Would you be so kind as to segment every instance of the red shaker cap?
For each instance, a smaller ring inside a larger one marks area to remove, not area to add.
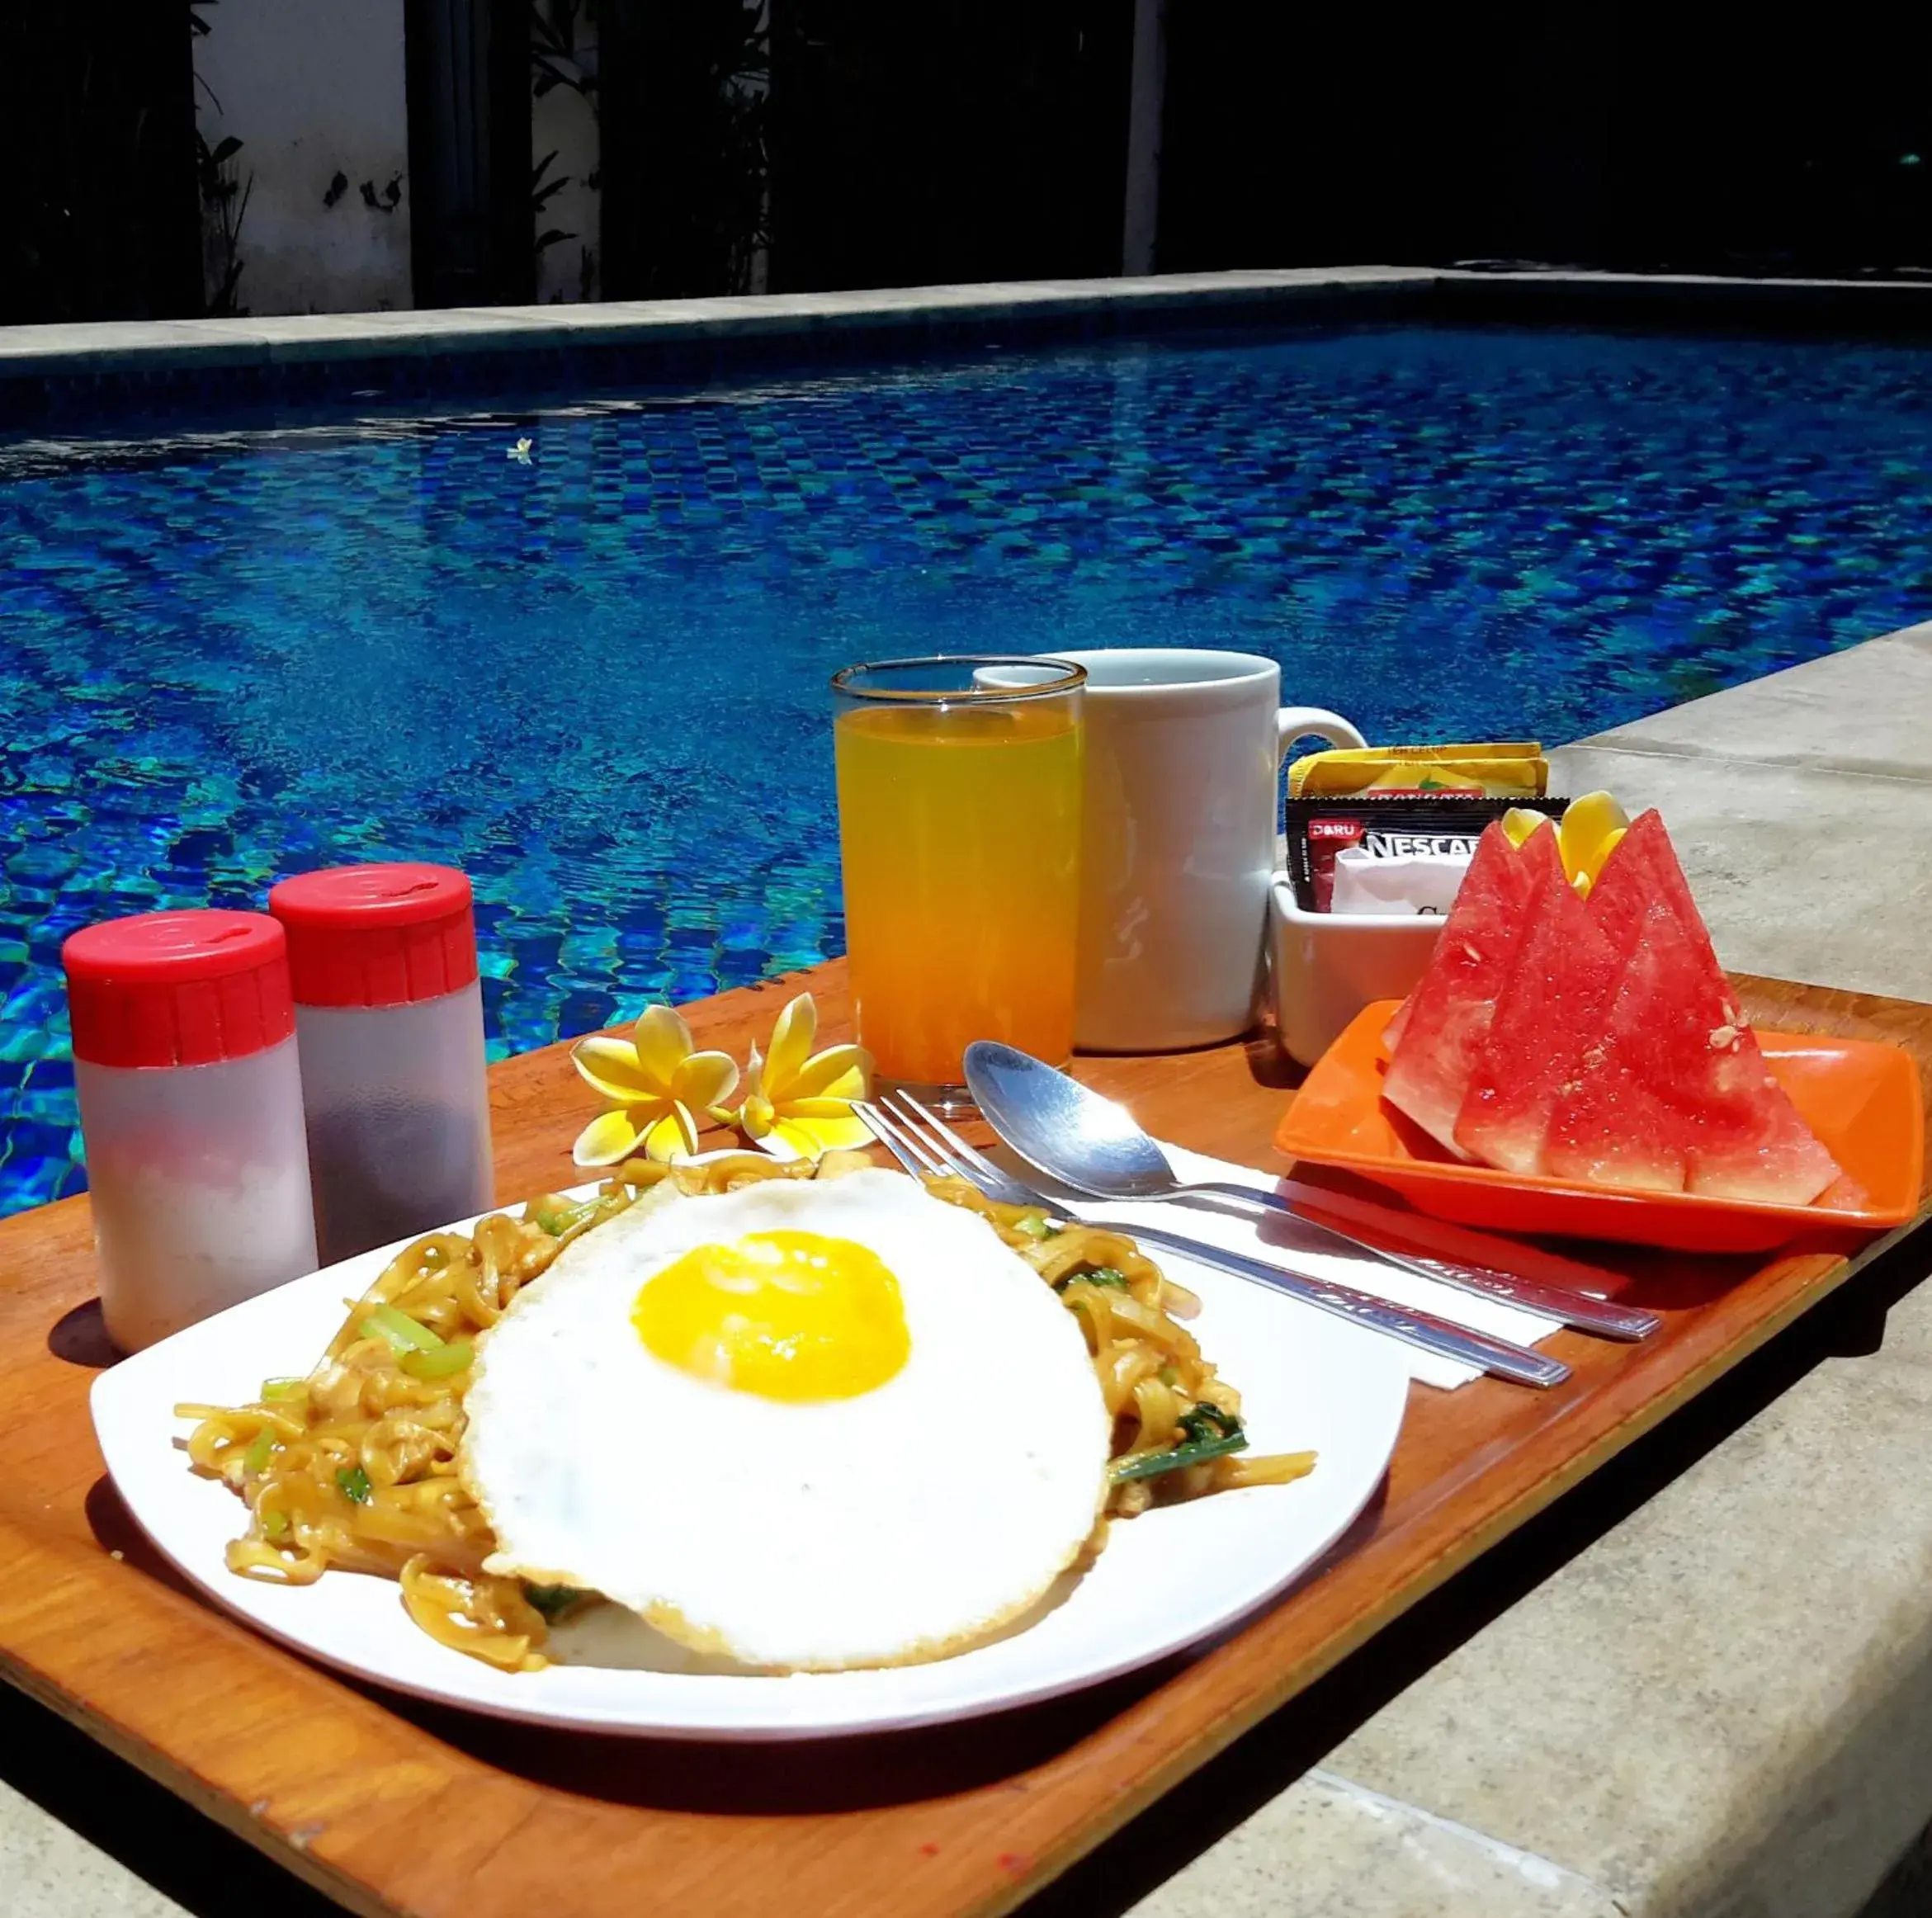
[[[478,976],[471,888],[466,876],[454,868],[421,863],[378,863],[334,867],[286,878],[272,888],[268,907],[286,933],[293,997],[302,1006],[371,1008],[397,1005],[441,997],[469,985]]]
[[[287,947],[282,927],[264,914],[221,909],[187,909],[140,914],[99,924],[75,932],[63,944],[75,1057],[87,1063],[120,1067],[163,1067],[210,1063],[258,1053],[288,1037],[294,1029]]]

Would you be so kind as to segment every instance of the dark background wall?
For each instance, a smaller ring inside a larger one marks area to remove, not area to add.
[[[1932,265],[1932,10],[1838,6],[1804,10],[1627,4],[1417,8],[1259,7],[1216,0],[1171,0],[1160,262],[1164,268],[1514,258],[1633,268],[1836,273]]]
[[[527,302],[534,294],[529,0],[404,0],[412,226],[411,277],[417,305],[424,307]]]
[[[772,284],[786,290],[1099,275],[1119,271],[1132,0],[774,0],[771,147]]]
[[[4,212],[0,214],[0,322],[153,317],[200,311],[201,280],[189,8],[182,0],[0,0],[0,165],[4,165]]]
[[[768,239],[770,47],[756,0],[599,0],[603,282],[607,298],[674,297],[743,290],[749,286],[753,255]]]
[[[1932,10],[1841,5],[1784,20],[1772,9],[1692,4],[1495,5],[1423,10],[1264,0],[1169,0],[1158,265],[1170,272],[1244,266],[1504,260],[1741,272],[1889,272],[1932,263]],[[725,236],[758,221],[775,289],[810,289],[1107,273],[1119,269],[1132,0],[771,0],[769,40],[754,56],[732,49],[756,0],[603,0],[607,216],[613,294],[726,291]],[[719,106],[735,59],[770,87],[754,129]]]
[[[1585,5],[1380,9],[1270,0],[1170,0],[1158,265],[1166,270],[1353,262],[1508,260],[1746,272],[1892,272],[1932,267],[1932,11],[1834,7],[1795,17],[1760,8]],[[777,291],[1101,274],[1118,270],[1133,0],[601,0],[606,292],[615,298],[714,293],[747,285],[754,254]],[[11,199],[0,239],[0,320],[186,314],[200,304],[199,217],[187,0],[0,0],[0,142]],[[412,108],[427,128],[431,104],[469,130],[440,176],[426,154],[412,163],[419,210],[442,178],[446,217],[424,226],[449,243],[419,262],[418,300],[527,298],[528,264],[515,239],[529,221],[513,85],[489,80],[489,35],[513,40],[522,0],[409,0],[413,102],[425,100],[428,21],[443,32],[446,67],[466,47],[494,102],[466,120],[447,99]]]

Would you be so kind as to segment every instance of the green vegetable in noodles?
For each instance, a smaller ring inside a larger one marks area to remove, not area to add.
[[[277,1377],[264,1381],[261,1391],[261,1398],[263,1402],[271,1402],[298,1396],[305,1391],[309,1381],[303,1377]]]
[[[361,1466],[352,1468],[340,1468],[336,1474],[336,1482],[346,1497],[360,1505],[369,1503],[372,1496],[372,1488],[366,1471]]]
[[[1107,1266],[1081,1272],[1073,1272],[1055,1283],[1054,1290],[1063,1294],[1070,1285],[1082,1283],[1125,1290],[1129,1289],[1127,1279],[1116,1268]]]
[[[1197,1442],[1212,1438],[1232,1436],[1243,1431],[1243,1422],[1238,1415],[1226,1411],[1204,1400],[1181,1415],[1177,1422],[1187,1442]]]
[[[1238,1430],[1223,1436],[1184,1443],[1164,1451],[1126,1460],[1116,1464],[1110,1471],[1110,1480],[1116,1484],[1155,1476],[1206,1462],[1245,1449],[1249,1443],[1245,1433]]]
[[[587,1594],[577,1588],[558,1585],[525,1584],[524,1593],[527,1601],[549,1621],[553,1622]]]
[[[444,1344],[434,1349],[427,1351],[411,1350],[402,1353],[399,1362],[402,1371],[414,1377],[427,1380],[447,1377],[465,1370],[474,1362],[475,1350],[471,1339],[463,1338]]]
[[[1035,1241],[1042,1240],[1053,1235],[1054,1227],[1042,1215],[1028,1214],[1014,1221],[1014,1229]]]
[[[274,1434],[271,1429],[265,1428],[255,1437],[244,1456],[244,1467],[251,1474],[258,1475],[267,1468],[272,1458],[274,1447]]]
[[[554,1237],[561,1237],[574,1226],[590,1216],[596,1209],[596,1202],[591,1201],[554,1209],[531,1207],[526,1215],[542,1230]]]
[[[428,1352],[440,1349],[445,1342],[432,1330],[391,1305],[379,1303],[371,1307],[359,1330],[363,1336],[381,1336],[398,1354],[411,1351]]]
[[[272,1509],[264,1517],[263,1524],[266,1535],[272,1541],[280,1539],[286,1535],[290,1528],[290,1522],[286,1514],[278,1509]]]

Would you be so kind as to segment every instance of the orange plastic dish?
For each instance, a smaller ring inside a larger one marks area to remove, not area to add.
[[[1365,1007],[1313,1068],[1274,1135],[1278,1148],[1298,1160],[1346,1169],[1396,1191],[1422,1212],[1446,1220],[1511,1233],[1584,1237],[1702,1252],[1741,1253],[1772,1250],[1808,1231],[1877,1232],[1909,1222],[1918,1211],[1924,1155],[1924,1113],[1915,1060],[1889,1043],[1818,1035],[1756,1032],[1769,1067],[1848,1176],[1811,1204],[1797,1206],[1588,1185],[1458,1162],[1381,1098],[1386,1063],[1382,1033],[1400,1001],[1386,1000]]]

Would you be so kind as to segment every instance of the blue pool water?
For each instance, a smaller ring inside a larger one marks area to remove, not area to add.
[[[1293,699],[1339,707],[1374,738],[1574,737],[1908,622],[1932,605],[1932,361],[1908,349],[1403,328],[1227,343],[1117,344],[530,412],[57,450],[0,446],[0,1211],[81,1186],[58,947],[88,920],[168,905],[257,905],[275,875],[342,859],[418,856],[461,864],[477,885],[491,1044],[499,1054],[819,959],[842,944],[824,679],[848,659],[923,651],[1156,643],[1236,646],[1279,659]],[[534,441],[527,466],[505,456],[518,433]]]

